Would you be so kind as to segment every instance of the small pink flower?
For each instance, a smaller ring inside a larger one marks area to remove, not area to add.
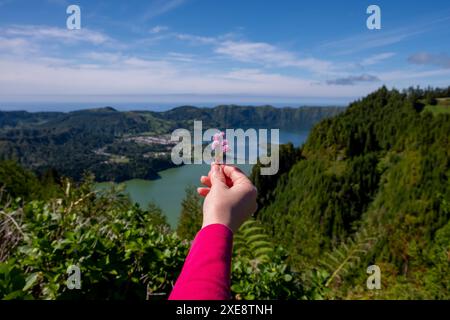
[[[223,132],[219,132],[213,135],[213,142],[211,145],[212,148],[215,152],[215,162],[217,163],[221,163],[223,157],[223,153],[229,152],[230,148],[226,139],[224,139],[225,133]]]

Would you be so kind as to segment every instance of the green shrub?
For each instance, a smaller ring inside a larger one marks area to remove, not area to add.
[[[32,201],[25,204],[23,208],[6,208],[3,217],[4,224],[13,227],[5,221],[14,221],[17,226],[14,232],[20,234],[21,238],[7,260],[0,264],[0,296],[7,299],[12,293],[14,298],[59,299],[139,299],[154,298],[153,293],[169,293],[187,254],[188,245],[165,227],[164,223],[156,224],[157,219],[160,215],[155,208],[150,208],[153,212],[140,209],[114,191],[103,194],[97,194],[91,191],[91,185],[87,183],[75,190],[67,182],[65,197],[48,201]],[[68,266],[75,265],[80,268],[82,285],[81,290],[69,290],[66,284]],[[2,241],[8,241],[6,233],[2,233]],[[20,289],[24,292],[21,296],[15,292]]]

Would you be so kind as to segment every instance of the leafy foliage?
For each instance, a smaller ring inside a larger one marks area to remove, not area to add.
[[[182,265],[187,252],[188,245],[168,230],[167,224],[157,224],[161,215],[154,206],[147,211],[129,203],[128,199],[112,191],[100,195],[92,191],[91,181],[86,181],[82,186],[74,189],[70,182],[65,183],[65,191],[62,198],[45,201],[34,200],[21,207],[12,206],[5,209],[1,223],[5,223],[6,216],[11,217],[17,221],[21,236],[20,241],[15,244],[15,248],[0,267],[0,296],[6,298],[69,299],[140,299],[153,298],[152,293],[169,293]],[[72,265],[80,266],[82,277],[82,289],[70,291],[66,286],[67,268]],[[11,234],[2,233],[2,242],[9,241]]]
[[[303,289],[294,272],[292,272],[286,261],[286,252],[280,247],[275,248],[266,232],[258,221],[251,219],[244,223],[238,232],[235,236],[234,249],[234,255],[232,269],[232,292],[236,299],[244,299],[248,300],[257,299],[291,299],[302,296]]]
[[[350,270],[351,270],[357,266],[361,266],[361,256],[367,254],[370,249],[373,245],[373,242],[376,242],[377,238],[368,235],[364,228],[362,231],[357,233],[354,238],[349,238],[347,242],[342,243],[340,247],[335,249],[332,253],[327,253],[324,258],[320,263],[322,265],[331,273],[325,284],[326,288],[336,281],[342,281],[342,275],[348,274]]]
[[[202,204],[201,199],[194,187],[188,187],[186,190],[186,195],[182,202],[182,208],[177,228],[177,232],[180,237],[184,239],[193,240],[197,232],[201,229],[202,221]]]
[[[259,222],[253,219],[250,219],[243,224],[236,235],[234,241],[235,247],[235,251],[240,255],[246,256],[257,262],[265,262],[269,261],[269,256],[273,255],[274,249],[269,237]]]
[[[290,268],[286,262],[286,253],[282,249],[278,249],[267,255],[267,259],[260,261],[244,256],[237,255],[233,260],[232,269],[232,293],[235,299],[243,299],[247,300],[260,299],[296,299],[304,296],[302,287],[295,274]]]
[[[61,186],[60,197],[43,200],[18,201],[10,202],[0,211],[0,298],[9,299],[162,299],[170,292],[184,262],[190,242],[184,239],[192,240],[200,227],[194,224],[201,222],[201,201],[192,188],[188,189],[184,207],[187,216],[180,221],[179,229],[188,231],[175,233],[171,231],[160,210],[152,204],[146,211],[131,203],[119,189],[108,189],[104,191],[93,191],[92,177],[87,176],[85,182],[77,187],[68,179]],[[237,237],[233,259],[232,277],[233,281],[232,292],[236,299],[259,299],[294,298],[300,294],[301,288],[286,262],[286,256],[282,249],[274,248],[257,221],[247,222]],[[82,277],[81,290],[69,290],[66,284],[67,270],[70,265],[79,266]],[[193,209],[198,215],[189,214]]]

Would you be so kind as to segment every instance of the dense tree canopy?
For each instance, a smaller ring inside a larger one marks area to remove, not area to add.
[[[258,217],[267,226],[276,242],[287,247],[293,264],[299,271],[318,265],[326,252],[331,251],[357,231],[364,230],[376,236],[377,243],[368,253],[360,266],[359,277],[349,277],[339,294],[350,294],[355,283],[365,276],[364,263],[372,262],[384,265],[394,291],[400,281],[410,281],[409,286],[419,286],[420,295],[424,297],[442,296],[450,281],[448,275],[437,281],[433,287],[427,286],[419,276],[444,270],[450,271],[448,255],[450,244],[437,239],[445,234],[450,217],[447,204],[450,198],[450,114],[434,115],[423,108],[422,99],[426,96],[440,97],[448,92],[439,89],[435,91],[409,90],[403,93],[383,87],[360,101],[352,103],[344,113],[321,122],[313,128],[309,138],[301,150],[300,160],[294,163],[288,172],[282,174],[273,186],[272,200],[259,210]],[[439,268],[425,259],[420,253],[427,252],[438,243],[442,244]],[[258,187],[267,190],[267,183],[254,179]],[[398,297],[414,297],[415,293],[407,291]],[[258,178],[258,165],[252,175]],[[392,297],[392,292],[386,291],[386,297]]]

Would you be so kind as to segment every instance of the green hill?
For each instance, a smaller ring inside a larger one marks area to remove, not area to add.
[[[382,88],[376,92],[359,101],[352,103],[344,113],[315,125],[299,156],[292,152],[290,158],[300,159],[274,181],[265,181],[260,178],[256,183],[258,188],[262,183],[264,202],[257,216],[266,226],[277,243],[287,248],[294,266],[299,271],[321,265],[327,252],[333,254],[342,243],[359,232],[367,233],[375,239],[368,253],[354,262],[348,276],[342,275],[333,282],[336,295],[342,297],[369,295],[364,287],[365,269],[369,263],[381,266],[385,283],[389,283],[379,297],[414,298],[449,298],[450,286],[450,142],[450,114],[432,115],[416,96],[416,91],[402,93]],[[345,261],[345,255],[336,254],[334,260]],[[259,177],[257,166],[252,177]]]
[[[172,131],[178,128],[192,128],[193,120],[202,120],[204,128],[226,128],[265,127],[304,130],[326,117],[332,116],[342,111],[340,107],[318,107],[290,108],[223,106],[212,108],[180,107],[164,112],[134,111],[121,112],[109,107],[63,113],[0,112],[0,159],[14,160],[39,174],[55,169],[61,175],[70,177],[78,181],[82,179],[84,172],[93,172],[97,181],[120,181],[136,178],[151,179],[158,178],[158,171],[174,166],[170,159],[171,144],[143,143],[138,136],[163,138],[168,141]]]
[[[292,108],[288,107],[282,108],[277,108],[270,106],[261,106],[257,107],[249,106],[225,105],[221,105],[214,108],[198,108],[190,106],[185,106],[177,108],[164,112],[152,113],[155,117],[176,122],[181,127],[186,126],[194,120],[200,120],[204,122],[204,126],[226,128],[246,128],[253,127],[282,128],[286,130],[306,130],[310,128],[319,121],[325,118],[331,117],[343,111],[343,107],[306,107]]]

